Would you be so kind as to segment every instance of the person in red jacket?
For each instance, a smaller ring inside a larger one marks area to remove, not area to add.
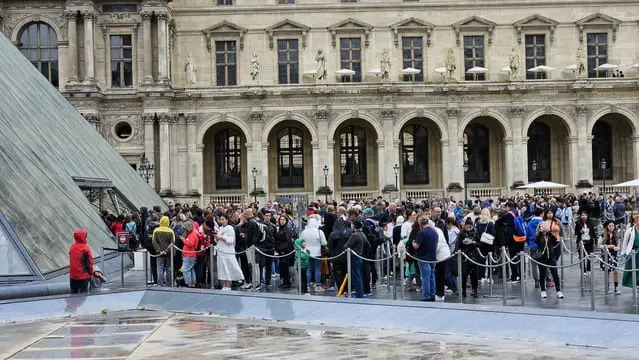
[[[87,243],[87,232],[83,229],[75,230],[74,237],[75,242],[71,247],[69,253],[70,257],[69,268],[70,288],[72,293],[84,293],[88,292],[89,284],[90,279],[93,273],[93,257],[90,249]]]

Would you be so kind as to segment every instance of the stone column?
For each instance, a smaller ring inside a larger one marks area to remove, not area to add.
[[[513,132],[513,150],[517,156],[517,160],[513,162],[513,182],[507,184],[505,185],[512,187],[514,182],[523,184],[527,183],[528,161],[527,145],[522,140],[528,135],[522,133],[524,108],[520,106],[512,106],[510,110],[511,116],[511,121]]]
[[[152,13],[148,11],[144,11],[140,13],[143,23],[143,47],[144,53],[143,58],[144,62],[143,73],[144,71],[143,80],[143,85],[151,85],[153,81],[152,66],[153,62],[152,55],[152,40],[151,27]]]
[[[377,140],[378,160],[377,173],[378,181],[378,185],[375,190],[379,192],[383,192],[385,185],[385,178],[384,169],[386,168],[385,149],[385,145],[384,140],[379,140]]]
[[[204,144],[197,144],[195,150],[193,154],[193,160],[196,165],[195,167],[196,171],[196,175],[195,175],[197,183],[196,191],[200,198],[199,203],[203,205],[203,156]]]
[[[321,177],[313,179],[320,182],[320,184],[314,184],[313,189],[317,191],[324,187],[324,175],[323,170],[324,166],[328,167],[327,185],[330,190],[334,192],[334,174],[335,172],[332,155],[332,148],[329,148],[328,132],[329,116],[329,111],[326,109],[320,109],[315,114],[317,122],[318,148],[313,150],[313,157],[315,162],[315,153],[317,152],[318,163],[313,165],[317,167]],[[332,195],[328,198],[334,198]]]
[[[380,188],[384,190],[395,189],[395,185],[394,172],[392,168],[396,161],[396,153],[398,156],[398,152],[395,152],[394,141],[397,134],[393,134],[393,127],[396,115],[395,111],[391,109],[384,109],[382,112],[382,126],[384,138],[383,141],[383,147],[384,151],[379,153],[383,155],[380,161],[380,166],[378,170],[380,174]]]
[[[160,195],[165,196],[171,196],[171,162],[170,155],[171,151],[170,142],[170,128],[171,118],[168,113],[163,113],[159,115],[160,129],[159,134],[160,156]]]
[[[463,188],[464,184],[464,171],[463,167],[464,163],[463,144],[463,138],[460,139],[458,135],[458,125],[460,110],[455,107],[449,107],[446,112],[447,116],[447,123],[449,139],[448,147],[449,151],[449,163],[443,163],[442,168],[443,174],[448,173],[448,178],[450,182],[443,184],[445,188],[458,185]]]
[[[588,108],[584,105],[578,105],[575,110],[578,133],[577,145],[577,157],[578,161],[574,164],[570,165],[578,168],[578,176],[575,181],[577,183],[586,181],[591,184],[593,183],[592,154],[592,136],[587,130],[587,122]]]
[[[635,135],[631,137],[632,145],[633,156],[632,160],[633,168],[633,172],[631,176],[630,177],[634,179],[638,178],[639,176],[639,136]],[[625,179],[621,179],[621,182],[626,181]]]
[[[111,70],[111,65],[110,61],[111,57],[110,36],[110,29],[107,25],[102,25],[102,31],[104,44],[104,48],[105,66],[104,70],[106,70],[105,77],[105,83],[107,88],[113,87],[112,81]],[[121,84],[116,84],[117,88]]]
[[[150,164],[155,166],[155,162],[154,133],[154,114],[143,114],[144,128],[144,146],[145,156],[148,160]],[[155,179],[151,179],[153,180],[148,183],[155,188]],[[154,175],[157,176],[157,174]]]
[[[328,185],[333,192],[333,199],[338,199],[336,195],[336,191],[337,185],[336,180],[340,172],[340,166],[339,161],[335,163],[334,153],[335,141],[330,138],[327,142],[327,150],[326,152],[327,164],[329,168],[328,181]]]
[[[170,178],[171,190],[175,193],[179,192],[179,177],[181,172],[180,165],[181,165],[178,161],[178,129],[178,125],[179,115],[172,115],[170,120],[169,127],[169,142],[170,154],[169,153],[170,160]]]
[[[168,84],[169,80],[168,73],[168,21],[169,17],[167,13],[157,13],[158,45],[158,82],[161,84]]]
[[[441,165],[440,169],[442,176],[442,184],[441,188],[444,189],[444,194],[446,188],[450,182],[450,172],[443,169],[445,165],[449,167],[451,166],[450,141],[447,139],[442,138],[440,141],[441,143],[441,149],[442,153],[441,160]]]
[[[187,148],[188,166],[187,170],[188,178],[188,182],[187,186],[189,195],[201,195],[198,192],[199,181],[197,176],[198,172],[198,167],[203,166],[203,164],[196,162],[197,158],[196,151],[199,144],[197,137],[197,115],[191,114],[186,114],[187,140]]]
[[[68,72],[68,83],[74,84],[78,82],[78,48],[77,29],[77,25],[78,11],[68,11],[64,13],[67,20],[68,34],[68,64],[67,68]]]
[[[504,155],[505,177],[505,187],[502,183],[501,187],[503,193],[504,187],[508,191],[513,183],[514,182],[513,177],[514,169],[515,165],[513,149],[513,138],[506,138],[502,141],[504,141],[504,147],[505,151]]]
[[[520,149],[523,149],[523,151],[518,152],[517,158],[521,159],[521,163],[519,166],[515,165],[521,172],[522,170],[521,176],[521,180],[524,184],[528,184],[530,181],[528,176],[529,172],[528,164],[529,164],[527,151],[528,137],[520,138]],[[518,163],[519,161],[514,162]]]
[[[315,194],[317,189],[324,187],[324,181],[323,168],[325,164],[324,159],[320,155],[320,146],[319,141],[311,141],[311,147],[313,163],[313,170],[312,168],[313,177],[314,178],[310,179],[311,185],[311,191]]]
[[[85,75],[84,82],[88,84],[95,84],[95,70],[94,47],[94,21],[96,17],[93,12],[86,11],[82,13],[84,21],[84,30],[85,52]]]
[[[569,169],[571,176],[570,175],[571,181],[570,187],[573,193],[576,193],[575,186],[579,180],[579,169],[578,164],[579,160],[578,145],[578,138],[579,137],[575,136],[568,137],[569,149],[569,162],[568,162],[570,169]]]

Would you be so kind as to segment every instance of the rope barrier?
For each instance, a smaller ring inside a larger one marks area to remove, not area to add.
[[[189,250],[185,251],[189,253],[193,253],[197,254],[201,253],[205,251],[207,251],[212,247],[214,246],[210,245],[206,247],[206,248],[194,251]],[[172,244],[173,247],[177,250],[183,253],[186,252],[182,249],[178,248],[176,245]]]
[[[428,261],[420,259],[417,258],[406,252],[405,255],[415,260],[416,261],[425,263],[430,264],[435,264],[443,262],[445,262],[456,256],[456,252],[455,254],[452,254],[448,257],[439,261]]]
[[[150,257],[155,258],[161,257],[168,254],[167,251],[172,247],[170,246],[174,246],[174,244],[170,244],[166,249],[162,251],[158,254],[154,255],[147,251],[147,252]]]
[[[590,259],[588,256],[585,256],[580,260],[578,262],[562,266],[556,265],[554,266],[542,263],[538,261],[526,253],[525,256],[529,258],[530,260],[538,265],[540,265],[549,268],[553,268],[558,269],[572,267],[577,265]]]
[[[362,256],[361,256],[354,251],[351,251],[354,255],[363,260],[371,262],[379,262],[388,260],[392,258],[392,256],[390,257],[379,259],[374,259],[376,260],[366,258]]]
[[[255,247],[255,250],[262,255],[267,257],[275,259],[278,258],[283,258],[288,257],[292,255],[297,251],[293,250],[287,254],[279,255],[275,255],[267,254],[261,251],[259,248]]]
[[[462,252],[461,253],[463,257],[464,257],[470,262],[478,266],[491,269],[501,267],[501,266],[509,264],[508,262],[504,264],[497,264],[489,265],[481,264],[475,261],[469,257],[466,253]]]

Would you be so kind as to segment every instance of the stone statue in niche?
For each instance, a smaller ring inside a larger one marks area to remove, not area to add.
[[[257,53],[254,52],[250,62],[250,74],[252,78],[253,81],[256,81],[259,75],[260,71],[260,64]]]
[[[456,69],[456,61],[454,51],[451,47],[448,51],[446,58],[445,65],[445,66],[447,73],[447,80],[449,81],[454,80],[454,76]]]
[[[185,63],[186,83],[190,85],[192,85],[196,83],[196,74],[197,70],[195,62],[192,56],[192,53],[189,53]]]
[[[520,80],[521,76],[519,71],[520,63],[520,57],[518,52],[517,52],[515,48],[512,48],[511,54],[509,59],[510,79],[511,81]]]
[[[325,80],[327,76],[326,63],[326,59],[322,49],[320,47],[317,51],[315,58],[316,64],[316,71],[314,76],[316,80]]]
[[[585,57],[583,45],[580,44],[578,47],[576,56],[577,76],[581,76],[586,73]]]
[[[382,80],[386,80],[390,78],[391,65],[390,54],[388,49],[384,49],[382,53],[382,54],[380,62],[380,76]]]

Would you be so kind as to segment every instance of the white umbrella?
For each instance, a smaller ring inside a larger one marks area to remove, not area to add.
[[[635,64],[634,64],[629,67],[630,70],[630,68],[639,69],[639,63]]]
[[[474,67],[470,69],[465,73],[474,74],[482,74],[486,72],[487,70],[486,68],[480,67]]]
[[[338,75],[346,76],[355,75],[356,73],[355,71],[348,69],[341,69],[335,72]]]
[[[639,179],[634,179],[636,180],[633,180],[618,184],[611,186],[614,187],[639,187]]]
[[[530,183],[519,187],[519,189],[552,189],[565,188],[569,186],[567,185],[545,181],[540,181],[538,182]]]
[[[446,73],[447,71],[446,67],[440,67],[435,69],[434,68],[434,72],[442,74]]]
[[[400,72],[405,75],[413,75],[420,74],[421,72],[421,70],[409,67],[404,69]]]
[[[616,65],[606,63],[601,65],[600,65],[594,69],[592,69],[596,71],[601,70],[605,70],[605,71],[617,69],[619,67]]]
[[[371,69],[367,72],[371,74],[376,74],[376,75],[381,73],[381,69],[377,68],[373,68],[375,69]]]
[[[534,67],[527,70],[529,72],[536,72],[534,73],[542,72],[546,72],[554,70],[554,68],[547,66],[543,65],[539,65],[541,66]]]
[[[506,73],[511,73],[511,71],[510,67],[503,67],[505,68],[501,68],[500,71]]]
[[[574,71],[578,70],[578,66],[575,64],[571,64],[573,65],[566,66],[565,69],[568,70]]]
[[[305,70],[303,74],[306,75],[314,75],[318,72],[315,70],[307,70],[306,72]]]

